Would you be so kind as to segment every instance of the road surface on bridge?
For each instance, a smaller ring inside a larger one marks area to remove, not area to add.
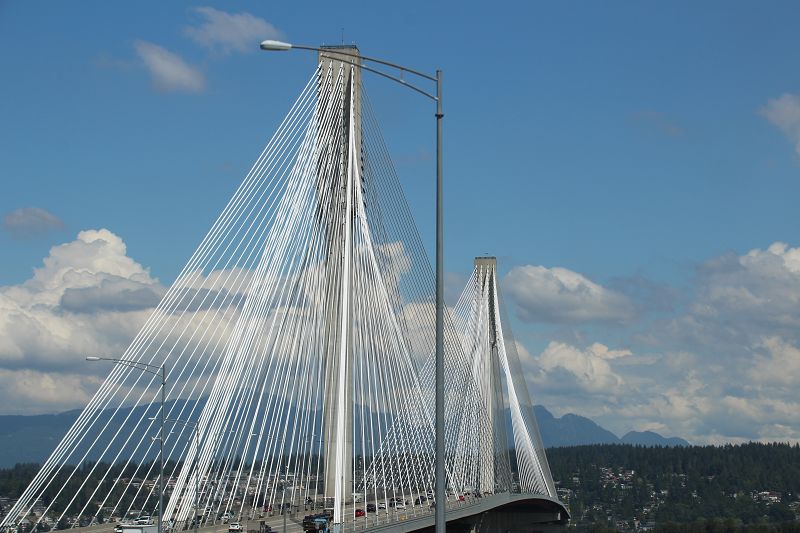
[[[365,517],[353,518],[353,508],[365,508],[365,504],[347,505],[345,512],[345,521],[342,531],[365,531],[369,530],[384,531],[409,531],[408,526],[423,528],[428,521],[433,524],[433,510],[427,505],[409,506],[404,510],[390,508],[385,510],[380,509],[375,513],[369,512]],[[454,519],[484,511],[511,501],[518,496],[523,496],[516,499],[526,499],[530,495],[504,494],[495,494],[476,498],[468,495],[464,501],[450,501],[447,506],[449,518]],[[245,519],[239,521],[245,533],[250,530],[258,530],[262,520],[274,530],[279,532],[283,531],[283,516],[277,513],[271,516],[249,520]],[[286,533],[302,533],[302,521],[304,516],[315,513],[310,510],[286,515]],[[69,533],[113,533],[116,523],[107,523],[102,525],[71,528]],[[228,533],[229,523],[220,523],[208,525],[198,528],[198,533]],[[195,529],[189,528],[186,532],[191,532]]]

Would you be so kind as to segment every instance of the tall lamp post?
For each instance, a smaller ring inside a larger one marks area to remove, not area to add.
[[[286,484],[288,480],[286,475],[284,472],[284,479],[282,485],[281,513],[283,517],[283,527],[282,532],[285,533],[287,532],[287,527],[286,504]],[[282,462],[284,462],[283,453],[282,455]]]
[[[164,364],[157,366],[133,360],[90,356],[86,356],[86,361],[110,361],[125,366],[131,367],[147,373],[153,374],[161,377],[160,392],[160,408],[159,465],[159,504],[158,527],[158,533],[163,533],[164,483],[164,456],[163,452],[164,440],[164,415],[165,393],[166,373]]]
[[[199,422],[186,421],[178,419],[166,418],[165,421],[174,423],[193,428],[195,444],[195,464],[199,466]],[[199,494],[199,469],[195,468],[194,513],[193,521],[195,533],[197,533],[199,520],[198,516]]]
[[[281,484],[282,486],[282,496],[280,504],[280,511],[283,518],[283,527],[282,532],[286,533],[287,529],[286,502],[286,484],[288,480],[288,463],[285,458],[285,452],[282,450],[280,461],[280,467],[277,471],[276,479],[276,483],[280,481],[281,472],[282,474],[283,472],[284,478]],[[277,449],[279,441],[273,440],[274,443]],[[252,436],[256,436],[258,434],[251,434]]]
[[[442,173],[442,120],[443,116],[442,97],[442,70],[437,70],[433,76],[396,64],[379,59],[352,54],[337,48],[335,52],[337,60],[368,71],[397,82],[427,97],[436,103],[436,283],[435,358],[435,532],[445,533],[445,473],[444,450],[444,359],[443,318],[444,314],[443,281],[443,213],[442,204],[443,196]],[[399,70],[401,74],[405,72],[436,83],[436,94],[432,94],[398,77],[374,68],[340,58],[339,56],[349,56],[358,61],[365,61]],[[260,48],[267,51],[287,51],[293,49],[315,51],[323,54],[331,51],[319,47],[303,46],[272,40],[266,40],[261,43]]]

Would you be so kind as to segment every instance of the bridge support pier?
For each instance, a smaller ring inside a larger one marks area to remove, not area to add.
[[[542,532],[563,532],[569,524],[569,517],[565,508],[557,500],[547,499],[527,498],[522,495],[505,495],[506,499],[511,496],[515,501],[494,507],[478,509],[472,514],[466,509],[461,512],[455,509],[455,517],[447,522],[447,533],[457,532],[470,533],[519,533]],[[415,528],[406,526],[405,529],[386,529],[384,533],[407,532],[434,533],[433,527],[427,527]],[[503,498],[503,495],[497,495],[496,498]]]
[[[448,524],[448,532],[491,533],[507,533],[548,532],[564,531],[565,525],[559,523],[559,513],[514,512],[487,512],[469,519],[464,519]]]

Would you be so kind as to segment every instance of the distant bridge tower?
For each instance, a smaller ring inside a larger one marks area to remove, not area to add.
[[[353,432],[353,295],[353,257],[354,225],[357,214],[357,187],[362,187],[361,72],[353,63],[358,63],[358,48],[354,46],[329,46],[317,55],[321,66],[318,84],[317,117],[331,116],[325,109],[332,106],[340,108],[340,120],[334,124],[317,123],[317,169],[318,223],[326,234],[326,302],[328,318],[325,355],[325,396],[322,427],[324,447],[324,492],[326,500],[334,499],[334,523],[341,523],[342,506],[350,500],[352,492]]]
[[[488,418],[486,427],[490,430],[480,449],[480,467],[479,482],[481,491],[494,491],[498,485],[507,487],[510,483],[510,472],[504,466],[509,465],[508,442],[506,431],[506,407],[504,399],[502,383],[502,372],[498,350],[498,342],[502,337],[499,316],[496,281],[496,258],[489,256],[475,257],[475,294],[481,296],[474,304],[480,308],[475,311],[481,316],[480,324],[484,324],[485,330],[476,337],[485,346],[475,351],[473,367],[474,375],[479,384],[480,390],[484,392],[484,407]]]

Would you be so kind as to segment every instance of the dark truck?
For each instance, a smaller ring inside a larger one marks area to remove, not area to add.
[[[305,532],[329,532],[330,516],[327,514],[314,514],[305,516],[302,523],[304,533]]]

